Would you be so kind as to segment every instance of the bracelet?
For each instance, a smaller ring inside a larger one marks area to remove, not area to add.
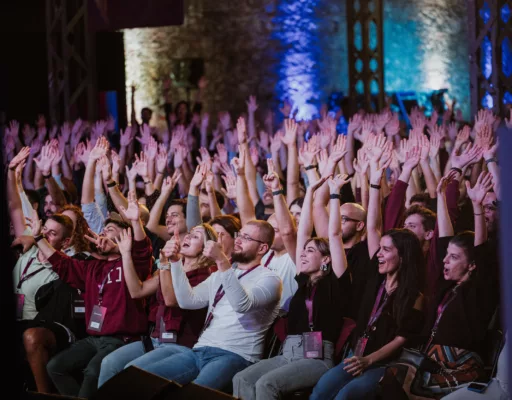
[[[37,243],[38,242],[44,238],[44,235],[42,234],[40,234],[36,236],[35,235],[34,239]]]
[[[46,179],[48,179],[52,177],[51,173],[47,175],[44,175],[43,173],[43,178]]]
[[[497,163],[497,159],[493,157],[494,158],[491,158],[487,160],[485,160],[486,165],[490,163]]]
[[[281,188],[281,189],[274,191],[272,193],[273,196],[282,195],[280,194],[284,195],[284,189]]]
[[[317,169],[318,167],[318,165],[308,165],[310,166],[306,166],[305,169],[306,170]]]
[[[145,186],[147,184],[153,183],[150,181],[144,181]]]
[[[462,175],[462,170],[459,168],[455,167],[450,167],[452,168],[449,170],[453,170],[457,172]]]
[[[107,187],[110,188],[114,187],[118,184],[117,183],[114,179],[112,182],[108,183],[107,182]]]
[[[157,171],[157,175],[164,175],[164,172],[161,172]]]
[[[381,185],[371,184],[370,183],[370,187],[376,189],[380,190],[381,189]]]
[[[159,268],[161,270],[170,270],[171,268],[171,263],[169,262],[167,263],[160,263]]]
[[[474,213],[474,216],[479,216],[484,215],[484,213]]]
[[[339,194],[330,194],[330,199],[337,199],[341,201],[341,195]]]

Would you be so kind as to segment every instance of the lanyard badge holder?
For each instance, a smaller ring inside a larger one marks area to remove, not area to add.
[[[375,325],[383,310],[386,305],[389,298],[387,294],[388,293],[384,294],[385,290],[385,280],[379,289],[377,297],[369,319],[368,324],[362,336],[358,340],[355,347],[354,352],[354,356],[358,357],[362,357],[364,353],[369,337],[371,331],[375,331],[376,327]],[[383,300],[381,305],[381,302],[383,295],[385,296]]]
[[[20,290],[24,282],[36,275],[40,272],[46,268],[44,267],[40,268],[27,275],[27,272],[34,260],[33,257],[27,264],[23,271],[17,286],[17,290]],[[16,316],[17,320],[23,319],[23,311],[25,300],[25,295],[21,293],[16,293]]]
[[[313,305],[313,301],[316,290],[316,285],[312,290],[310,297],[306,301],[306,307],[308,311],[308,321],[310,332],[306,332],[302,333],[304,358],[311,359],[323,359],[323,340],[321,331],[314,331]]]
[[[102,303],[104,287],[110,273],[114,268],[113,266],[110,271],[106,275],[99,289],[99,297],[98,304],[94,306],[91,315],[88,327],[88,329],[93,331],[100,332],[102,328],[107,312],[107,308],[102,306]]]

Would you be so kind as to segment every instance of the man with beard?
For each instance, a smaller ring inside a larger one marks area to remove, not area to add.
[[[53,269],[63,281],[84,293],[87,332],[90,336],[77,342],[71,347],[58,354],[48,362],[47,370],[55,385],[61,394],[88,398],[96,392],[99,373],[102,359],[111,352],[129,342],[138,340],[147,330],[147,318],[142,301],[132,299],[124,282],[122,262],[117,246],[113,241],[128,224],[113,219],[107,220],[102,236],[86,237],[94,243],[105,259],[81,260],[73,259],[58,251],[41,234],[41,225],[39,220],[35,219],[31,221],[31,228],[40,251],[51,264]],[[144,280],[151,270],[152,252],[149,240],[145,234],[140,217],[140,209],[134,192],[130,192],[128,198],[128,209],[121,208],[124,218],[130,221],[133,233],[132,257],[139,279]],[[73,374],[83,370],[84,374],[83,383],[79,384]]]
[[[237,236],[231,262],[223,252],[220,244],[213,241],[207,241],[203,254],[215,261],[218,271],[212,274],[207,280],[192,288],[182,267],[179,238],[173,238],[165,255],[171,260],[170,265],[174,290],[179,306],[184,309],[199,309],[205,307],[209,308],[203,331],[198,341],[191,351],[175,354],[146,367],[147,371],[181,384],[186,384],[192,381],[197,384],[219,390],[228,391],[235,374],[261,359],[264,348],[265,336],[278,313],[282,287],[280,279],[261,264],[262,258],[267,252],[274,240],[274,230],[270,224],[265,221],[254,220],[246,223]]]

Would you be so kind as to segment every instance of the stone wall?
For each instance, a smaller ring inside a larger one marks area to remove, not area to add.
[[[185,0],[186,8],[185,22],[183,26],[126,30],[125,36],[127,86],[134,83],[138,86],[136,109],[138,113],[143,106],[150,106],[156,111],[155,122],[163,125],[162,113],[161,78],[170,72],[172,58],[204,58],[206,76],[209,82],[203,101],[206,110],[213,113],[223,110],[232,110],[235,114],[244,111],[246,98],[253,93],[257,96],[262,110],[267,106],[274,106],[287,95],[291,85],[282,83],[286,79],[298,79],[306,71],[307,79],[312,79],[318,100],[324,102],[330,92],[337,91],[348,92],[348,76],[345,0],[324,1],[318,0]],[[465,112],[469,110],[469,73],[467,53],[465,0],[384,0],[384,22],[385,91],[400,91],[409,90],[426,91],[447,87],[462,105]],[[301,20],[300,30],[286,29],[286,23],[292,23],[294,6],[303,15],[311,16],[311,23]],[[314,45],[310,55],[300,53],[306,30]],[[185,90],[174,90],[175,100],[186,98]],[[313,6],[314,12],[304,15],[304,7]]]

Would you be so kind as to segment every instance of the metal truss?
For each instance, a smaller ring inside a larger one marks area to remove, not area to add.
[[[504,114],[506,108],[504,104],[512,102],[512,18],[510,14],[512,10],[512,0],[467,0],[468,10],[470,77],[471,109],[472,115],[476,115],[479,108],[492,108],[495,113]]]
[[[383,0],[354,0],[346,2],[347,12],[348,46],[350,83],[350,95],[356,101],[355,106],[364,108],[368,111],[379,111],[384,105],[384,75],[383,52]]]
[[[52,123],[73,119],[78,117],[94,119],[96,115],[96,109],[94,77],[92,43],[88,28],[87,7],[88,0],[46,0],[46,26],[48,61],[48,73],[50,116]]]

